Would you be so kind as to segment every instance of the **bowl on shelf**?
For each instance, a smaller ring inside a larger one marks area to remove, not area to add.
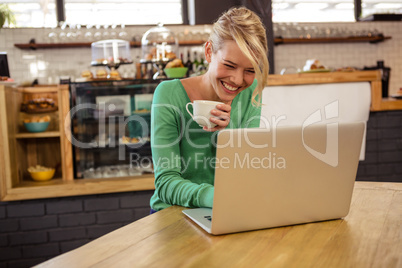
[[[188,69],[187,67],[176,67],[174,68],[165,68],[164,71],[167,77],[170,78],[181,78],[185,77]]]
[[[55,169],[49,169],[45,171],[29,171],[30,174],[32,179],[36,181],[47,181],[52,179],[55,173]]]
[[[50,122],[48,121],[46,122],[35,122],[25,123],[24,121],[24,125],[27,131],[30,132],[36,133],[39,132],[44,132],[48,127]]]

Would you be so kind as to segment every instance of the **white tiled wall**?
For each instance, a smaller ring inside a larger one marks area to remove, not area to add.
[[[279,73],[283,68],[294,67],[299,68],[303,67],[307,59],[319,59],[323,65],[334,68],[347,67],[347,66],[359,68],[375,66],[378,60],[383,60],[385,65],[391,68],[389,90],[390,94],[397,92],[402,86],[402,22],[361,22],[357,23],[343,23],[331,24],[330,27],[343,28],[350,30],[376,29],[381,32],[386,36],[391,36],[392,38],[383,42],[373,44],[365,42],[359,43],[341,43],[319,44],[309,44],[279,45],[274,47],[275,73]],[[320,27],[325,27],[329,24],[320,24]],[[289,72],[295,70],[289,68]]]
[[[335,68],[351,66],[359,68],[376,65],[377,60],[384,60],[386,66],[391,67],[391,73],[389,89],[391,95],[402,88],[402,22],[360,22],[358,23],[348,23],[314,24],[319,27],[346,28],[350,30],[370,30],[375,29],[393,38],[376,44],[364,43],[349,43],[277,45],[274,49],[275,73],[279,73],[283,68],[290,67],[302,68],[307,59],[315,58],[320,60],[326,66]],[[10,73],[13,79],[20,83],[31,82],[37,77],[41,83],[56,83],[60,76],[66,75],[74,77],[78,77],[82,70],[90,68],[91,56],[90,48],[45,49],[33,50],[22,50],[15,47],[14,43],[28,43],[30,39],[35,38],[36,42],[46,42],[46,37],[50,29],[25,29],[0,29],[0,51],[6,51],[9,56]],[[197,31],[202,31],[209,26],[170,26],[174,32]],[[149,27],[130,27],[127,30],[131,36],[141,36]],[[134,75],[134,65],[120,66],[119,71],[126,75]],[[181,47],[179,53],[186,55],[187,49],[202,51],[202,47]],[[141,50],[134,47],[131,51],[133,59],[141,55]],[[304,24],[300,26],[307,26],[310,24]]]
[[[96,68],[90,66],[91,60],[91,48],[60,48],[29,50],[23,50],[15,47],[14,44],[21,43],[25,44],[34,38],[37,43],[45,43],[49,41],[46,38],[51,29],[6,29],[0,29],[0,51],[7,51],[11,77],[19,83],[30,83],[37,78],[40,83],[57,83],[60,76],[79,77],[83,70]],[[204,31],[208,26],[171,26],[172,30],[176,32],[183,32],[185,31],[198,32]],[[139,38],[151,27],[139,26],[126,29],[130,36]],[[119,68],[120,73],[130,76],[134,76],[135,64],[124,65]],[[132,59],[136,59],[141,56],[141,48],[131,48]],[[192,50],[202,50],[202,46],[191,47]],[[180,48],[182,52],[187,52],[187,48]]]

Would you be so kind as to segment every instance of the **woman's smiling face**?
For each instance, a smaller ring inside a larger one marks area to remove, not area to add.
[[[255,76],[254,69],[249,59],[244,55],[235,41],[228,40],[224,42],[223,47],[214,53],[212,50],[211,44],[208,43],[206,47],[206,58],[209,63],[209,66],[207,74],[215,92],[220,101],[227,103],[232,101],[234,97],[253,83]]]

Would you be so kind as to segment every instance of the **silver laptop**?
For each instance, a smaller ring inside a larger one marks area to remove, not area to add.
[[[278,127],[274,129],[229,129],[221,131],[218,135],[215,175],[215,187],[213,209],[204,208],[188,209],[182,212],[209,233],[216,235],[298,224],[343,218],[348,214],[359,161],[359,156],[365,124],[361,123],[340,123],[291,127]]]

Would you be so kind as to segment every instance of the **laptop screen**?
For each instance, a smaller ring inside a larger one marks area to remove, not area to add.
[[[8,65],[7,54],[6,52],[0,52],[0,76],[3,76],[10,77],[9,69]]]

